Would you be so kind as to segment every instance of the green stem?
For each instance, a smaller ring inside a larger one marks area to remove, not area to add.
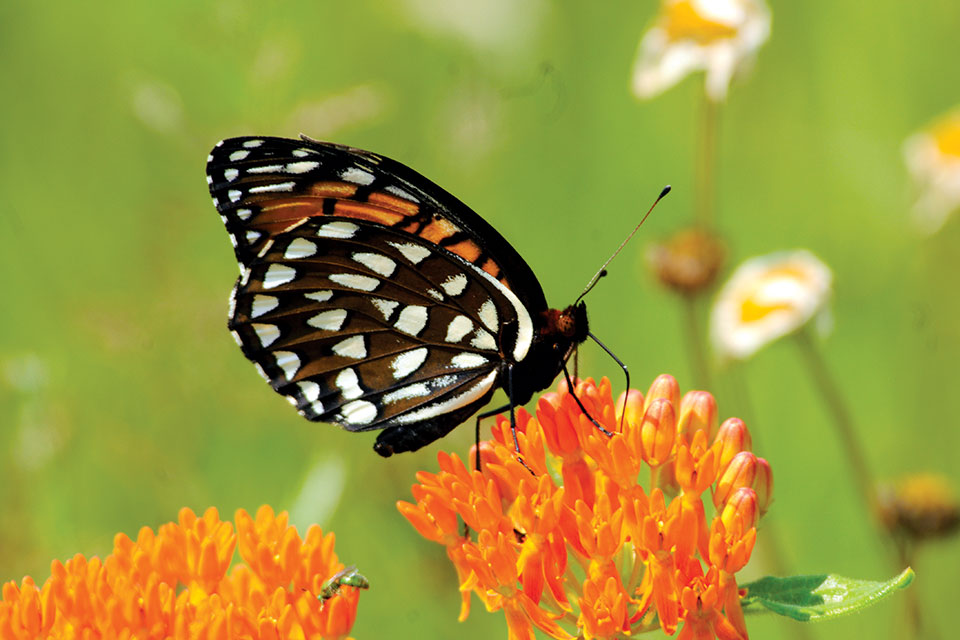
[[[873,510],[875,494],[875,482],[866,460],[863,446],[856,432],[851,416],[835,382],[808,328],[804,328],[796,333],[797,342],[812,377],[831,415],[845,455],[851,466],[859,489],[868,509]]]
[[[715,210],[715,174],[719,107],[718,103],[712,100],[704,91],[701,107],[701,116],[699,142],[695,167],[695,219],[701,226],[710,227],[714,226]]]
[[[683,300],[685,320],[685,327],[687,335],[687,342],[695,384],[702,389],[710,388],[709,369],[707,362],[706,347],[698,317],[697,300],[696,296],[684,295]]]

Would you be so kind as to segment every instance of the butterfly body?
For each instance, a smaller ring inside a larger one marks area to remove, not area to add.
[[[229,326],[246,357],[255,363],[265,379],[309,420],[337,423],[351,431],[382,429],[374,449],[383,456],[419,448],[448,433],[488,403],[496,388],[504,388],[512,406],[527,403],[535,392],[550,386],[574,347],[587,336],[586,307],[581,303],[563,310],[549,309],[537,277],[510,244],[482,218],[438,186],[406,166],[371,152],[305,139],[250,137],[224,140],[209,155],[207,169],[210,192],[232,239],[241,273],[231,296]]]

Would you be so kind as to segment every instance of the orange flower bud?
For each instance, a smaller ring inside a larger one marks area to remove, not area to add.
[[[679,386],[675,378],[668,374],[661,374],[652,383],[644,401],[644,410],[648,409],[656,399],[661,398],[667,399],[673,404],[674,408],[680,406],[680,393]]]
[[[618,426],[622,414],[625,424],[638,423],[642,420],[644,410],[644,397],[641,391],[633,389],[621,394],[618,399],[616,406],[616,416]]]
[[[718,480],[713,499],[715,506],[719,509],[736,490],[742,487],[752,487],[757,473],[757,457],[749,451],[742,451],[734,456]]]
[[[678,434],[684,434],[689,442],[697,430],[702,430],[706,433],[708,441],[712,441],[718,429],[718,409],[715,399],[709,392],[701,391],[689,391],[683,398],[680,404],[679,420],[677,426]]]
[[[736,520],[741,520],[743,531],[756,526],[759,515],[756,492],[751,487],[740,487],[729,497],[721,515],[721,520],[728,532],[734,530]]]
[[[641,456],[652,467],[658,467],[668,460],[672,451],[676,435],[676,418],[673,404],[665,398],[658,398],[652,402],[644,415],[641,430]]]
[[[738,418],[729,418],[721,424],[714,443],[719,443],[719,468],[723,471],[735,455],[743,451],[752,451],[752,438],[744,422]]]
[[[753,486],[757,494],[757,499],[761,517],[768,511],[773,498],[773,490],[774,486],[772,472],[772,468],[768,461],[763,458],[757,458],[757,471]]]

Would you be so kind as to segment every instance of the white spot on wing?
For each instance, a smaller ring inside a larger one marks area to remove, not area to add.
[[[497,331],[498,323],[498,314],[495,304],[492,299],[488,299],[481,306],[479,310],[480,319],[485,326],[492,331]]]
[[[240,220],[245,221],[249,219],[252,214],[252,210],[247,208],[236,209],[236,214]]]
[[[249,245],[253,243],[260,238],[262,234],[259,232],[251,230],[248,230],[245,235],[246,240]]]
[[[321,237],[326,237],[340,239],[351,238],[359,228],[358,225],[344,221],[336,221],[327,223],[319,227],[316,234]]]
[[[283,167],[284,166],[275,164],[276,165],[263,165],[247,169],[248,173],[254,174],[269,173],[274,173],[282,171]]]
[[[316,403],[319,397],[321,390],[320,386],[317,383],[309,381],[300,381],[297,385],[305,399],[310,403]],[[321,409],[318,413],[322,413]]]
[[[353,368],[346,368],[339,373],[335,380],[335,384],[340,390],[344,398],[349,399],[355,399],[363,396],[363,391],[359,385],[359,380],[355,371]]]
[[[256,318],[266,314],[278,307],[279,301],[277,297],[256,294],[253,299],[251,311],[251,318]]]
[[[238,169],[233,168],[229,168],[224,171],[224,178],[228,181],[233,181],[238,177],[239,173]]]
[[[516,361],[520,361],[524,359],[528,352],[533,339],[533,323],[526,308],[513,292],[498,280],[482,269],[469,265],[475,272],[477,276],[485,279],[503,295],[514,308],[517,317],[518,327],[517,338],[513,350],[513,354]]]
[[[386,186],[384,190],[394,195],[412,202],[415,203],[419,203],[418,199],[408,192],[398,187],[393,185]]]
[[[304,238],[298,237],[289,243],[284,254],[284,259],[299,259],[313,256],[317,251],[317,245],[313,242]]]
[[[357,252],[352,255],[353,260],[365,266],[376,273],[384,277],[390,277],[396,269],[396,263],[388,257],[380,254],[365,252]]]
[[[352,425],[364,425],[369,424],[375,420],[377,416],[377,410],[375,405],[368,401],[362,400],[356,400],[342,406],[340,415],[345,422]]]
[[[339,331],[343,325],[347,317],[347,311],[343,309],[331,309],[317,314],[307,320],[307,324],[315,328],[328,331]]]
[[[439,301],[443,301],[444,299],[443,295],[438,291],[434,289],[428,289],[427,292],[430,296]]]
[[[300,366],[300,359],[295,353],[288,351],[276,351],[272,353],[276,359],[276,363],[283,371],[287,380],[290,381],[294,377]]]
[[[398,320],[395,322],[394,327],[403,332],[415,337],[423,330],[426,325],[428,316],[426,307],[415,305],[410,305],[403,308],[400,313]]]
[[[388,320],[399,303],[397,301],[378,298],[372,298],[371,302],[383,316],[385,320]]]
[[[239,150],[234,152],[229,155],[229,161],[236,162],[244,159],[251,153],[247,150]]]
[[[397,417],[396,422],[400,424],[406,424],[418,422],[454,411],[480,399],[492,386],[499,372],[494,370],[464,392],[443,401],[431,404],[423,408]]]
[[[471,341],[471,345],[479,349],[494,351],[497,351],[497,345],[493,336],[488,332],[479,327],[475,333],[474,337]]]
[[[467,277],[461,273],[449,277],[441,284],[441,288],[450,296],[456,296],[462,293],[466,287],[468,283]]]
[[[270,289],[288,283],[296,278],[296,270],[289,266],[277,264],[271,264],[268,268],[264,276],[263,285],[263,289]]]
[[[332,290],[321,290],[315,292],[305,293],[304,297],[310,300],[318,302],[325,302],[331,299],[333,294]]]
[[[284,168],[284,173],[296,174],[300,174],[308,172],[320,166],[320,163],[315,161],[302,161],[298,162],[288,163]]]
[[[401,253],[407,260],[416,265],[428,256],[430,255],[430,250],[422,246],[410,243],[389,242],[389,244],[401,252]]]
[[[260,146],[263,144],[263,140],[255,139],[253,140],[248,140],[243,143],[243,147],[248,148],[255,148]]]
[[[287,192],[292,191],[295,186],[296,182],[285,182],[281,183],[278,183],[253,187],[249,189],[249,193],[279,192]]]
[[[473,321],[463,315],[459,315],[450,322],[445,339],[448,342],[454,343],[458,342],[472,330],[474,325]]]
[[[229,190],[227,194],[231,202],[235,202],[239,200],[242,196],[242,191],[238,190]]]
[[[328,277],[331,281],[349,288],[364,291],[373,291],[379,286],[380,280],[372,277],[356,274],[333,274]]]
[[[375,178],[373,174],[357,167],[349,167],[340,172],[340,178],[352,183],[366,186],[371,184]]]
[[[357,359],[362,359],[367,356],[367,352],[363,336],[361,335],[356,335],[343,340],[332,347],[333,353],[339,356]]]
[[[400,388],[384,395],[382,399],[384,403],[391,404],[400,401],[413,398],[426,396],[430,394],[430,389],[425,383],[415,383]]]
[[[488,359],[481,355],[468,352],[463,352],[451,358],[451,364],[455,367],[462,369],[477,368],[485,365],[489,362]]]
[[[311,149],[303,148],[292,151],[292,155],[296,157],[306,157],[312,154],[316,154],[316,152]]]
[[[428,355],[428,348],[424,347],[405,352],[395,357],[391,362],[391,366],[393,370],[393,377],[398,380],[402,379],[414,372],[424,363]]]
[[[253,323],[250,325],[256,334],[263,348],[268,347],[280,337],[280,332],[278,326],[271,324],[267,324]]]

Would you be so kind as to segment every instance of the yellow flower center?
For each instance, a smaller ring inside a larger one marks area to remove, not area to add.
[[[942,154],[960,157],[960,113],[958,113],[933,128],[932,134],[939,150]]]
[[[741,320],[745,323],[755,322],[764,318],[774,312],[791,310],[794,306],[790,300],[770,300],[769,291],[785,281],[793,281],[796,285],[803,286],[807,284],[807,275],[803,270],[791,265],[784,265],[770,270],[759,279],[754,287],[744,299],[741,304]]]
[[[720,39],[733,37],[736,33],[736,27],[709,18],[700,13],[692,0],[675,0],[667,3],[663,8],[662,24],[671,40],[694,40],[699,43],[704,44]]]

